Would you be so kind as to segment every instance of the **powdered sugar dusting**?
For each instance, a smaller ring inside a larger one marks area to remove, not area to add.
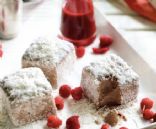
[[[140,128],[138,127],[142,126],[143,121],[140,119],[140,115],[138,111],[139,109],[139,104],[138,104],[135,102],[132,103],[132,102],[125,105],[119,106],[115,106],[111,108],[109,107],[104,107],[97,110],[95,105],[88,100],[89,99],[84,98],[83,99],[79,101],[75,101],[71,99],[67,100],[67,103],[68,107],[66,108],[64,112],[69,112],[67,111],[69,110],[71,115],[78,115],[79,117],[80,122],[81,126],[82,129],[91,129],[89,128],[99,129],[104,122],[104,119],[106,115],[110,110],[115,109],[120,112],[124,114],[126,116],[127,120],[127,121],[120,119],[116,127],[110,127],[113,129],[117,129],[121,127],[121,126],[130,127],[132,126],[135,129]],[[63,117],[64,114],[59,115],[64,118],[62,119],[67,119],[68,117]],[[136,124],[137,121],[139,121],[139,119],[141,124]],[[64,115],[66,116],[66,114]],[[128,124],[127,122],[128,120]]]
[[[29,48],[28,48],[23,56],[23,59],[33,61],[37,61],[41,64],[48,65],[46,64],[51,64],[55,66],[56,65],[70,52],[74,50],[74,46],[70,43],[66,41],[59,39],[53,39],[53,42],[51,39],[45,38],[39,38],[31,44]]]
[[[26,69],[22,69],[15,73],[5,77],[4,78],[2,82],[2,87],[5,93],[6,93],[10,100],[14,102],[14,100],[18,101],[22,101],[27,100],[33,98],[37,96],[43,96],[49,94],[51,94],[52,90],[52,88],[50,84],[45,77],[42,71],[38,68],[24,68]]]
[[[94,76],[100,80],[104,80],[109,78],[110,79],[115,79],[113,78],[117,79],[118,83],[122,85],[125,84],[132,83],[133,81],[138,82],[139,78],[139,76],[133,71],[131,67],[129,67],[127,63],[122,59],[118,56],[114,54],[107,54],[103,59],[97,62],[94,62],[90,64],[90,65],[86,67],[86,70],[90,71]]]
[[[99,126],[100,122],[101,124],[103,120],[102,121],[102,117],[100,117],[97,110],[96,111],[96,106],[92,103],[89,102],[88,99],[84,98],[79,101],[75,101],[72,99],[68,100],[68,109],[69,109],[71,114],[75,114],[79,116],[80,117],[80,121],[82,128],[84,125],[84,128],[88,128],[91,127],[87,125],[92,125],[93,127],[93,124],[95,128],[95,126]],[[97,119],[99,122],[99,124],[96,124]]]

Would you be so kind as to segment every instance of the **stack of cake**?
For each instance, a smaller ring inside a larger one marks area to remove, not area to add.
[[[57,39],[53,42],[44,38],[40,38],[31,44],[24,54],[22,59],[22,63],[23,69],[20,70],[3,78],[0,84],[2,91],[2,96],[5,100],[5,106],[7,110],[9,116],[12,122],[15,126],[19,126],[24,125],[31,122],[45,118],[52,114],[56,115],[56,109],[52,93],[53,89],[51,88],[56,88],[58,85],[58,83],[62,78],[65,72],[70,71],[71,65],[72,67],[76,59],[74,46],[72,44],[62,40]],[[0,115],[3,114],[0,109]],[[2,99],[0,99],[0,103],[2,103]]]
[[[58,88],[59,82],[65,74],[67,72],[71,71],[71,66],[73,66],[76,59],[74,46],[72,44],[62,40],[58,39],[52,42],[46,39],[40,39],[33,42],[30,46],[25,52],[22,58],[22,66],[23,68],[18,71],[3,78],[0,84],[5,101],[5,105],[9,116],[12,122],[16,126],[20,126],[38,120],[46,118],[52,114],[57,116],[55,104],[53,98],[53,88]],[[136,99],[138,91],[139,83],[139,78],[137,74],[122,59],[116,55],[112,54],[107,54],[109,55],[104,56],[102,60],[94,62],[87,66],[83,68],[82,74],[81,85],[86,97],[94,103],[98,107],[102,107],[106,105],[120,105],[125,104]],[[0,114],[1,116],[1,109]],[[1,104],[1,98],[0,101]]]

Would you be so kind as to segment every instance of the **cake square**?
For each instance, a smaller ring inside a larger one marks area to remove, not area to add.
[[[7,113],[5,108],[5,104],[3,103],[5,103],[4,99],[5,100],[2,94],[3,92],[1,86],[0,88],[0,127],[6,124],[7,117]]]
[[[103,59],[89,64],[89,65],[83,68],[82,74],[81,85],[84,91],[84,94],[93,102],[98,106],[96,107],[101,107],[107,105],[120,105],[125,104],[132,101],[136,99],[137,97],[139,86],[139,76],[134,72],[130,66],[128,66],[126,62],[118,56],[114,54],[107,54]]]
[[[22,58],[22,66],[23,68],[30,67],[37,67],[41,68],[44,73],[51,84],[52,84],[53,88],[57,88],[58,85],[62,82],[63,82],[64,78],[67,75],[72,71],[72,68],[76,59],[75,50],[74,45],[66,41],[59,39],[54,40],[52,41],[48,39],[44,38],[40,38],[30,45],[30,46],[25,52]]]
[[[52,114],[56,114],[56,109],[53,98],[52,93],[52,88],[50,84],[41,70],[42,69],[37,68],[33,67],[35,68],[28,68],[22,69],[14,73],[3,78],[1,82],[1,86],[3,91],[3,95],[5,99],[6,105],[5,105],[9,116],[12,122],[15,126],[19,126],[38,120],[45,118],[49,115]]]

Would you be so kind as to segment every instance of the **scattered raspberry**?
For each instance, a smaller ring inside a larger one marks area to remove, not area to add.
[[[121,129],[127,129],[129,128],[123,127],[118,128]]]
[[[151,109],[152,108],[154,103],[153,100],[152,100],[149,98],[146,98],[142,99],[142,100],[140,105],[142,110],[147,109]]]
[[[76,50],[76,54],[78,58],[80,58],[84,56],[85,52],[85,48],[81,46],[79,47],[77,47]]]
[[[59,92],[60,96],[64,98],[68,98],[69,97],[71,93],[71,89],[69,85],[62,85],[59,90]]]
[[[102,54],[106,53],[109,49],[108,47],[103,47],[105,48],[92,48],[94,54]]]
[[[156,122],[156,112],[153,116],[153,122]]]
[[[59,96],[55,98],[55,104],[58,110],[59,110],[63,109],[64,105],[64,101],[62,97]]]
[[[154,113],[149,109],[145,109],[143,112],[143,117],[145,120],[149,120],[153,118]]]
[[[62,120],[60,120],[57,116],[51,115],[50,117],[49,115],[47,122],[47,126],[51,128],[59,128],[62,124]]]
[[[81,87],[77,87],[71,90],[71,94],[74,100],[80,100],[81,99],[83,95],[83,91]]]
[[[102,129],[109,129],[110,128],[109,124],[105,123],[107,124],[103,124],[101,128]]]
[[[100,48],[106,47],[110,46],[113,42],[113,40],[111,36],[107,35],[101,35],[100,38]]]
[[[3,51],[4,50],[0,49],[0,57],[4,56],[3,55]]]
[[[68,118],[66,122],[66,129],[80,129],[79,116],[72,116]]]

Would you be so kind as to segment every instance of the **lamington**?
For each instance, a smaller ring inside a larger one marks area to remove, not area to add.
[[[6,104],[4,104],[5,102],[2,94],[3,92],[1,86],[0,89],[0,127],[5,124],[6,124],[7,117],[7,113],[4,105]]]
[[[53,88],[57,88],[57,87],[61,82],[72,70],[72,68],[76,59],[75,50],[74,45],[66,41],[59,39],[52,40],[47,38],[42,38],[42,37],[38,39],[33,43],[30,46],[25,52],[22,58],[22,66],[23,68],[32,67],[37,67],[41,68],[44,73],[51,84],[52,84]]]
[[[82,74],[81,85],[84,91],[85,96],[94,103],[99,108],[107,105],[108,106],[123,105],[133,101],[136,100],[139,88],[139,78],[138,74],[134,72],[130,66],[122,59],[118,56],[114,54],[108,54],[104,56],[102,60],[99,60],[95,62],[90,63],[89,65],[83,68]]]
[[[46,118],[51,114],[56,115],[56,109],[53,98],[52,93],[52,89],[51,85],[46,78],[41,69],[33,67],[34,68],[28,68],[22,69],[18,71],[3,78],[3,79],[0,84],[2,88],[3,92],[3,95],[5,99],[5,106],[7,110],[9,116],[12,122],[15,126],[20,126],[38,120]]]

